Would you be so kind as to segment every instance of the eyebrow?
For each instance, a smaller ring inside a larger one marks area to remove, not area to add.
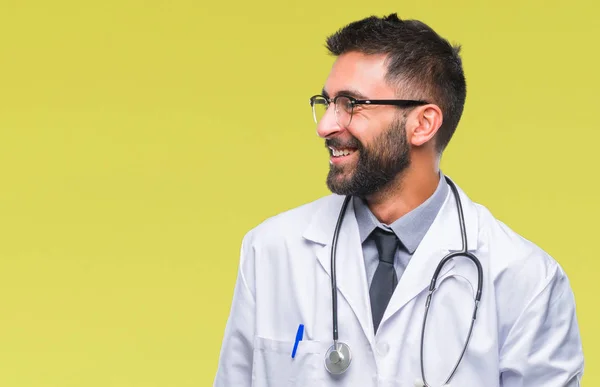
[[[356,98],[357,99],[361,99],[365,100],[369,98],[355,89],[344,89],[346,90],[342,90],[338,91],[337,95],[344,95]],[[331,97],[323,87],[322,91],[322,95],[326,97],[327,98]]]

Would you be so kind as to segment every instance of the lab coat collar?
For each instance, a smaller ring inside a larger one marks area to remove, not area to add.
[[[345,197],[333,194],[323,199],[322,203],[315,212],[310,223],[303,233],[303,238],[319,244],[331,246],[333,235],[338,217]],[[445,226],[444,230],[437,230],[441,233],[435,236],[435,244],[449,251],[459,251],[462,247],[456,203],[451,189],[448,189],[445,201],[426,235],[431,234],[436,225],[443,222]],[[460,187],[456,185],[462,205],[465,219],[469,252],[477,249],[478,220],[475,205]],[[352,223],[358,228],[352,205],[349,205],[345,215],[343,227],[348,223]],[[419,245],[423,245],[425,240]]]
[[[462,240],[456,202],[452,190],[449,189],[445,201],[430,228],[417,248],[395,290],[381,322],[381,326],[394,314],[430,285],[431,278],[438,264],[447,253],[462,250]],[[372,339],[374,335],[371,314],[368,285],[364,265],[364,261],[358,226],[351,202],[347,209],[338,239],[336,260],[338,292],[349,304],[360,322],[361,326],[368,338]],[[332,239],[344,197],[337,195],[331,195],[324,199],[321,207],[317,209],[309,225],[303,233],[304,238],[319,245],[316,252],[317,259],[327,275],[331,276],[330,268]],[[476,206],[457,185],[457,188],[465,220],[468,250],[472,252],[477,250],[479,224]],[[449,261],[440,274],[440,278],[454,266],[454,261]]]

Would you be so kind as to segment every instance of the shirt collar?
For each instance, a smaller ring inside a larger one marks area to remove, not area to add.
[[[371,212],[364,199],[357,197],[353,197],[353,204],[362,244],[376,227],[393,231],[411,255],[413,254],[433,222],[444,202],[448,192],[449,187],[442,173],[440,173],[440,179],[435,192],[423,203],[408,213],[398,219],[390,225],[382,224]]]

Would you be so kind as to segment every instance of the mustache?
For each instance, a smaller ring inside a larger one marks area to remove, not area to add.
[[[352,137],[347,141],[342,141],[342,140],[338,138],[334,138],[326,139],[325,142],[325,147],[327,148],[331,147],[336,148],[347,148],[362,149],[362,145],[356,138]]]

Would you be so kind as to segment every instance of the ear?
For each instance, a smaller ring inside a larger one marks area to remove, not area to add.
[[[440,108],[436,105],[432,104],[427,104],[416,109],[409,116],[410,127],[413,129],[408,132],[410,133],[409,142],[414,146],[422,146],[431,141],[442,124],[443,120],[443,114]]]

